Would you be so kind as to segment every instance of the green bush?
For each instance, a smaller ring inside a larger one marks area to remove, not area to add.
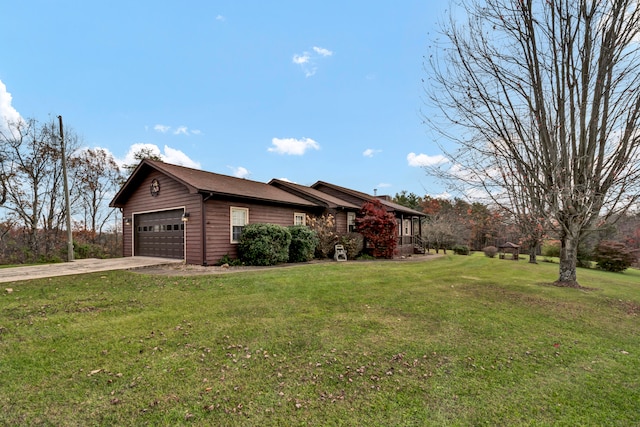
[[[74,258],[79,259],[96,258],[103,259],[107,257],[105,253],[104,249],[101,245],[89,243],[80,243],[74,242]],[[67,253],[66,247],[63,251],[64,257]]]
[[[228,253],[222,257],[213,265],[218,266],[226,265],[231,266],[242,266],[243,264],[242,260],[231,258]]]
[[[581,245],[579,245],[577,252],[577,261],[576,263],[577,267],[584,268],[589,268],[593,267],[591,262],[593,257],[593,254],[588,251]]]
[[[554,257],[559,258],[561,249],[559,241],[555,240],[556,241],[546,241],[543,243],[541,252],[543,256],[548,257]]]
[[[265,266],[288,262],[289,257],[289,248],[291,241],[291,234],[287,228],[273,224],[266,224],[257,223],[247,225],[243,229],[238,246],[238,251],[240,259],[247,265]]]
[[[291,235],[291,242],[289,248],[289,262],[305,262],[313,260],[316,248],[319,244],[319,240],[315,231],[305,226],[296,226],[287,227]]]
[[[494,258],[498,252],[498,249],[494,246],[488,246],[482,249],[485,255],[486,256],[490,258]]]
[[[638,258],[637,252],[627,247],[623,242],[609,241],[603,241],[599,243],[594,252],[594,259],[596,262],[599,269],[612,272],[622,272],[631,266]]]
[[[469,255],[470,253],[470,249],[468,246],[464,245],[454,245],[452,249],[456,255]]]

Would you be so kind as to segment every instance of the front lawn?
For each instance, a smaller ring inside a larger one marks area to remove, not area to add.
[[[589,291],[549,286],[557,278],[557,265],[507,261],[477,256],[449,256],[425,262],[381,261],[313,264],[289,268],[206,276],[165,277],[126,272],[115,272],[4,284],[0,298],[0,425],[382,425],[640,425],[640,272],[634,269],[621,274],[579,269],[578,278],[582,286],[598,289]]]

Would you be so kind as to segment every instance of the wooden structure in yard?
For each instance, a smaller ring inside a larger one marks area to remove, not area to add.
[[[506,253],[510,253],[512,257],[511,259],[517,261],[519,260],[520,245],[515,244],[511,242],[507,242],[502,244],[498,247],[499,251],[499,259],[506,259]]]

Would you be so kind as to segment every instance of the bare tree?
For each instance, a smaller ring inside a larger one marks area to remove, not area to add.
[[[17,225],[23,227],[26,233],[29,250],[35,260],[43,253],[48,256],[54,245],[61,227],[65,212],[62,190],[61,147],[55,122],[41,123],[34,119],[29,119],[7,124],[7,130],[0,131],[0,173],[6,193],[4,206],[15,219]],[[69,134],[68,142],[78,141],[75,137]]]
[[[562,244],[558,285],[576,285],[577,248],[580,240],[593,229],[598,219],[624,212],[640,197],[640,4],[637,0],[461,0],[466,24],[458,25],[453,17],[443,28],[445,42],[437,45],[427,64],[429,76],[426,89],[429,101],[443,113],[437,117],[424,118],[445,141],[456,141],[457,150],[449,151],[441,144],[454,166],[434,171],[469,188],[481,189],[495,202],[508,206],[510,200],[519,200],[527,215],[542,215],[555,229]]]
[[[455,225],[450,222],[446,219],[438,216],[424,222],[423,229],[423,233],[426,240],[427,240],[428,250],[433,247],[438,254],[440,249],[442,249],[446,255],[447,251],[447,247],[451,247],[455,241]]]
[[[108,198],[114,194],[122,179],[118,165],[112,155],[102,148],[80,150],[70,161],[73,187],[80,195],[79,203],[85,212],[85,227],[89,226],[92,242],[95,243],[96,234],[101,234],[106,223],[116,211],[108,208]]]
[[[471,232],[471,226],[468,220],[468,213],[470,205],[463,200],[457,199],[453,201],[425,196],[422,203],[422,209],[426,216],[423,221],[423,234],[428,244],[428,248],[434,247],[437,254],[441,248],[445,254],[447,249],[458,243],[467,244],[470,238]]]

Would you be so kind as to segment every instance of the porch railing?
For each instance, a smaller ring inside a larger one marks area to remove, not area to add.
[[[398,246],[401,247],[412,246],[415,252],[423,253],[427,253],[426,252],[428,246],[428,242],[422,236],[418,235],[411,236],[398,236]]]

